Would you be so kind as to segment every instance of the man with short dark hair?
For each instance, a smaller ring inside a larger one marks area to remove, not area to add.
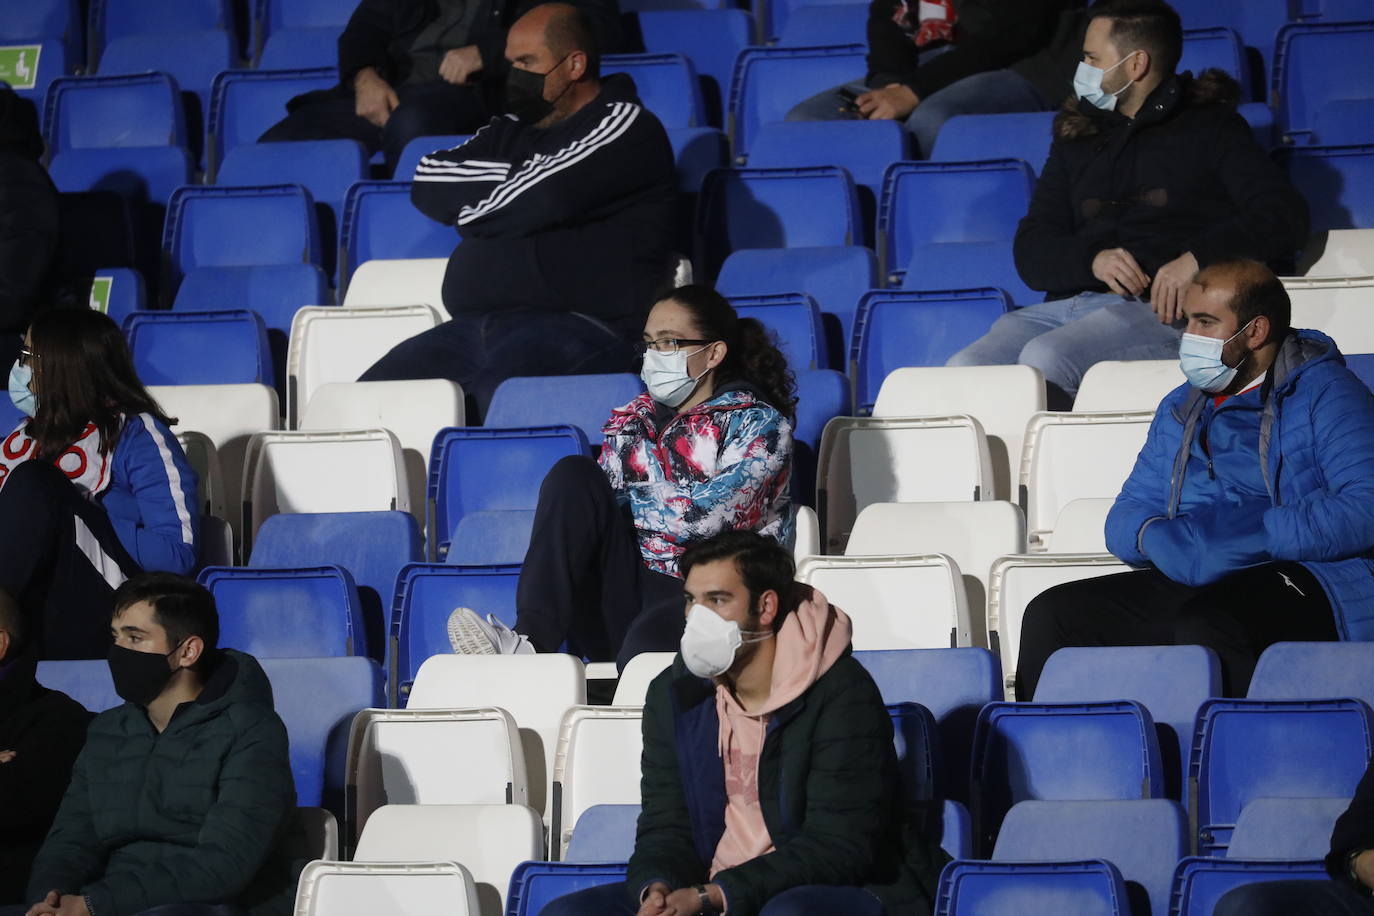
[[[636,99],[632,80],[621,74],[599,79],[599,55],[584,13],[563,3],[546,3],[523,15],[510,30],[505,53],[512,67],[507,82],[509,116],[494,119],[466,144],[422,158],[414,177],[412,200],[426,216],[457,227],[462,239],[450,258],[442,294],[452,320],[399,344],[360,377],[364,381],[446,377],[459,383],[483,412],[499,382],[511,376],[621,372],[630,366],[648,309],[672,284],[671,234],[677,186],[672,151],[661,123]]]
[[[1048,383],[1051,407],[1069,407],[1087,368],[1102,360],[1162,359],[1174,356],[1182,330],[1182,298],[1197,270],[1226,259],[1251,258],[1279,264],[1291,259],[1307,241],[1308,207],[1235,110],[1241,88],[1220,70],[1206,70],[1196,77],[1174,73],[1183,45],[1179,16],[1164,0],[1100,0],[1091,8],[1072,98],[1055,120],[1055,140],[1013,244],[1018,272],[1029,287],[1047,292],[1047,301],[1003,314],[984,336],[951,357],[948,365],[1024,364],[1039,369]]]
[[[1206,646],[1219,655],[1226,696],[1244,696],[1260,652],[1279,640],[1374,639],[1374,395],[1346,366],[1333,340],[1317,331],[1290,329],[1290,301],[1279,279],[1257,261],[1219,261],[1198,274],[1184,297],[1187,328],[1177,353],[1187,382],[1166,396],[1157,409],[1144,446],[1106,521],[1108,550],[1137,570],[1053,587],[1037,597],[1025,610],[1017,675],[1017,698],[1031,700],[1045,660],[1059,647],[1190,644]]]
[[[217,648],[219,626],[213,595],[193,581],[167,573],[146,573],[127,580],[115,593],[109,666],[116,691],[127,702],[96,717],[51,831],[36,860],[29,883],[30,916],[132,916],[155,908],[161,916],[206,916],[289,913],[302,864],[284,851],[302,843],[285,728],[273,709],[270,683],[255,658],[237,651]]]
[[[52,823],[68,784],[73,764],[84,743],[90,713],[65,694],[44,687],[36,681],[37,645],[25,639],[22,610],[8,593],[0,589],[0,905],[23,902],[30,866]]]
[[[814,916],[930,913],[939,869],[947,856],[917,826],[920,816],[906,804],[898,780],[891,722],[872,678],[852,656],[850,618],[811,589],[794,582],[791,554],[774,539],[753,532],[729,531],[693,546],[681,558],[687,619],[679,656],[650,686],[643,719],[642,810],[626,882],[583,891],[546,905],[543,916],[664,916],[727,912],[733,916]]]

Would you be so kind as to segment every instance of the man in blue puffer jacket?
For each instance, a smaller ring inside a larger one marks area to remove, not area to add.
[[[1374,639],[1374,396],[1348,369],[1333,340],[1318,331],[1290,329],[1290,301],[1279,279],[1258,262],[1239,260],[1217,263],[1197,275],[1184,300],[1188,327],[1180,347],[1180,364],[1189,382],[1167,395],[1158,408],[1144,446],[1106,521],[1107,548],[1136,571],[1067,584],[1044,592],[1026,608],[1017,677],[1018,698],[1031,699],[1044,662],[1063,646],[1199,644],[1219,654],[1226,695],[1244,696],[1260,652],[1278,640]]]

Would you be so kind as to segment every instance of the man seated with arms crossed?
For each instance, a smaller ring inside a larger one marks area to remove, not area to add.
[[[284,851],[302,845],[285,726],[274,711],[270,683],[256,659],[237,650],[217,650],[219,622],[212,594],[191,580],[168,573],[146,573],[127,580],[115,593],[111,627],[115,641],[107,656],[116,692],[127,702],[95,717],[54,825],[35,862],[29,884],[30,916],[230,916],[290,913],[302,861],[292,860]]]
[[[1157,409],[1144,446],[1106,521],[1108,550],[1137,570],[1058,586],[1039,595],[1025,610],[1017,675],[1017,699],[1030,700],[1046,659],[1059,647],[1194,644],[1212,648],[1220,658],[1225,696],[1245,696],[1259,653],[1277,641],[1374,638],[1374,395],[1346,366],[1333,340],[1318,331],[1290,329],[1290,298],[1278,278],[1256,261],[1219,262],[1198,274],[1183,303],[1188,323],[1178,354],[1187,383],[1167,395]]]
[[[726,912],[734,916],[929,914],[939,873],[946,856],[918,827],[919,817],[902,803],[891,723],[874,681],[851,654],[851,619],[810,588],[794,582],[792,555],[773,538],[747,531],[727,531],[691,547],[681,558],[687,619],[679,656],[650,686],[643,718],[642,811],[626,882],[589,889],[560,899],[543,908],[543,916],[674,916]]]

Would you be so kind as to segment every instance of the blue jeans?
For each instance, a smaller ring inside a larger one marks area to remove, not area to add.
[[[832,916],[839,913],[848,916],[883,916],[885,910],[881,902],[868,891],[857,887],[807,885],[790,889],[772,898],[759,912],[759,916]],[[541,910],[540,916],[634,916],[636,909],[627,903],[625,886],[623,882],[586,889],[555,900]]]
[[[1374,912],[1374,899],[1366,893],[1362,894],[1343,884],[1329,880],[1285,880],[1245,885],[1227,892],[1218,902],[1214,910],[1215,916],[1288,916],[1301,913],[1305,916],[1371,916]]]
[[[578,313],[516,309],[485,313],[458,313],[449,321],[398,344],[360,377],[360,381],[444,378],[457,382],[476,403],[478,414],[483,416],[498,384],[509,377],[608,373],[633,371],[633,347],[619,334],[598,320]]]
[[[957,81],[923,99],[905,121],[905,129],[913,135],[917,158],[929,158],[942,125],[954,115],[1045,111],[1051,107],[1033,86],[1019,74],[1010,70],[996,70],[973,75]],[[860,95],[870,89],[862,80],[826,90],[794,106],[787,115],[788,121],[856,119],[859,115],[844,108],[837,92],[846,88]]]
[[[1018,363],[1039,369],[1049,383],[1071,399],[1090,365],[1106,360],[1176,359],[1183,327],[1161,324],[1147,301],[1129,300],[1112,293],[1081,293],[1074,297],[1022,307],[999,317],[986,334],[949,358],[948,366],[1004,365]]]

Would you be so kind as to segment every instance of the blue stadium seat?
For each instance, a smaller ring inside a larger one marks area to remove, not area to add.
[[[537,916],[545,906],[558,898],[577,891],[625,880],[626,868],[625,864],[581,864],[529,861],[518,865],[512,873],[506,900],[505,916]]]
[[[925,707],[912,701],[886,705],[893,728],[903,802],[931,801],[937,797],[939,785],[947,781],[942,774],[942,759],[937,725],[933,714]]]
[[[1374,707],[1374,642],[1343,641],[1339,642],[1286,642],[1273,644],[1262,653],[1254,671],[1247,695],[1248,699],[1292,700],[1337,697],[1356,697]]]
[[[628,404],[645,390],[638,374],[624,373],[509,378],[500,383],[493,395],[483,423],[488,428],[549,426],[564,424],[578,427],[594,453],[604,440],[603,428],[614,409]]]
[[[1334,146],[1368,144],[1374,141],[1374,96],[1355,99],[1339,99],[1328,102],[1317,112],[1314,121],[1313,134],[1323,145]]]
[[[276,264],[278,265],[198,267],[188,272],[178,288],[172,307],[174,311],[197,311],[251,308],[261,316],[269,331],[269,338],[280,337],[283,348],[296,311],[302,306],[330,304],[331,295],[326,277],[318,266],[311,264]],[[278,356],[275,344],[272,352]]]
[[[699,206],[699,228],[707,278],[714,275],[728,254],[740,249],[808,247],[861,244],[863,233],[858,197],[852,178],[843,169],[831,167],[796,169],[719,169],[706,177]]]
[[[285,28],[273,31],[262,43],[258,63],[259,68],[266,70],[301,68],[331,67],[336,65],[338,58],[337,43],[342,31],[342,26],[312,28]]]
[[[447,565],[468,566],[518,565],[523,564],[530,543],[535,513],[533,509],[500,509],[468,512],[457,521],[446,548],[441,549],[441,557]]]
[[[930,160],[960,162],[999,159],[1016,159],[1027,163],[1037,175],[1047,160],[1053,139],[1052,128],[1056,112],[1028,112],[957,115],[951,118],[941,127]]]
[[[105,302],[104,312],[117,323],[122,324],[130,313],[146,308],[146,292],[143,277],[138,271],[130,268],[103,268],[96,271],[92,281],[91,306],[100,310],[99,303]]]
[[[280,513],[264,520],[253,541],[245,546],[251,568],[283,568],[337,565],[349,570],[358,588],[367,645],[372,656],[380,660],[386,644],[388,613],[398,573],[407,564],[422,559],[421,534],[416,520],[407,512],[395,511],[335,513]]]
[[[792,291],[809,294],[820,307],[826,335],[828,359],[831,365],[843,365],[846,360],[856,307],[864,293],[879,286],[877,260],[871,249],[858,245],[815,248],[768,249],[746,249],[733,252],[725,261],[716,280],[716,289],[725,296],[756,295]]]
[[[104,67],[103,51],[116,40],[128,36],[153,35],[172,36],[194,31],[217,30],[230,34],[234,31],[234,14],[229,0],[91,0],[89,14],[89,34],[90,62],[95,68]]]
[[[999,833],[993,855],[995,861],[1077,860],[1090,857],[1108,860],[1123,874],[1133,913],[1165,916],[1169,913],[1171,886],[1175,865],[1188,849],[1186,816],[1178,802],[1161,799],[1136,799],[1132,800],[1046,801],[1021,801],[1008,812]]]
[[[887,374],[902,366],[942,366],[950,356],[985,333],[997,317],[1011,309],[1011,300],[1003,290],[986,288],[936,292],[872,291],[865,295],[859,306],[850,353],[851,377],[856,389],[856,406],[861,411],[870,409]]]
[[[55,39],[62,44],[65,59],[74,67],[84,60],[83,27],[77,0],[32,0],[24,3],[8,3],[0,20],[0,44],[23,44]]]
[[[1258,882],[1290,880],[1330,880],[1322,861],[1234,860],[1203,857],[1187,857],[1180,861],[1175,875],[1172,895],[1174,916],[1211,916],[1223,894],[1237,887]]]
[[[259,316],[249,311],[189,312],[144,312],[131,313],[123,323],[138,376],[146,385],[273,383],[273,367],[266,328]]]
[[[1203,705],[1198,716],[1189,775],[1189,792],[1196,797],[1195,819],[1199,829],[1198,851],[1208,855],[1218,855],[1229,846],[1233,829],[1245,804],[1256,798],[1350,797],[1370,758],[1374,715],[1367,704],[1357,699],[1275,701],[1213,699]]]
[[[1350,797],[1334,798],[1257,798],[1246,804],[1237,821],[1227,853],[1229,859],[1323,859],[1330,849],[1330,841],[1335,823],[1351,804]]]
[[[726,165],[728,158],[728,141],[722,131],[709,127],[667,129],[667,133],[673,150],[680,193],[690,195],[699,193],[706,176],[711,171]]]
[[[589,806],[578,818],[563,857],[564,862],[577,863],[619,862],[628,860],[633,851],[639,814],[642,806],[635,804],[612,805],[605,804]]]
[[[1001,916],[1011,910],[1019,916],[1062,916],[1071,912],[1077,916],[1131,916],[1132,911],[1122,876],[1114,866],[1102,859],[1073,862],[1017,863],[957,860],[946,865],[941,874],[933,916]]]
[[[325,27],[346,25],[357,6],[355,0],[254,0],[252,7],[255,21],[264,24],[270,31],[280,28]]]
[[[995,287],[1007,293],[1017,307],[1043,302],[1045,293],[1030,289],[1021,278],[1014,262],[1011,240],[967,242],[937,242],[917,246],[900,272],[902,289],[919,290],[941,290],[986,287]],[[888,278],[895,279],[899,272],[893,271]]]
[[[1180,14],[1185,30],[1218,27],[1232,28],[1239,34],[1245,46],[1248,67],[1255,77],[1247,82],[1254,90],[1254,100],[1263,101],[1263,87],[1268,86],[1278,32],[1289,20],[1294,4],[1289,0],[1179,0],[1174,5]]]
[[[314,202],[308,191],[297,185],[284,184],[236,188],[193,186],[181,187],[171,196],[163,236],[163,248],[169,280],[176,283],[186,273],[198,267],[232,267],[277,264],[321,263],[320,235]]]
[[[62,692],[94,714],[120,705],[124,702],[115,692],[108,663],[105,659],[89,660],[47,660],[38,662],[36,675],[38,682],[49,688]]]
[[[994,702],[985,706],[979,716],[974,737],[971,792],[976,835],[980,848],[990,850],[1006,813],[1017,803],[1028,799],[1047,800],[1137,799],[1162,797],[1163,785],[1159,746],[1150,713],[1139,703],[1127,701],[1095,703],[1059,704]]]
[[[19,96],[30,100],[37,110],[41,112],[48,87],[54,79],[68,74],[71,69],[66,49],[61,40],[56,38],[23,42],[9,42],[0,37],[0,44],[11,48],[18,44],[31,44],[34,51],[20,51],[20,61],[15,70],[22,69],[28,77],[21,77],[18,71],[8,84]]]
[[[272,685],[276,711],[285,724],[289,736],[291,765],[295,781],[298,806],[326,806],[341,819],[344,810],[345,770],[349,733],[355,714],[363,709],[380,707],[385,704],[381,669],[371,660],[358,657],[335,658],[262,659],[262,664]]]
[[[919,245],[942,242],[991,241],[1012,239],[1020,219],[1025,215],[1036,178],[1030,166],[1021,160],[991,160],[976,162],[940,162],[898,163],[886,172],[878,219],[880,265],[886,270],[906,262]]]
[[[287,569],[249,569],[225,567],[206,567],[197,579],[214,594],[220,614],[222,646],[239,649],[260,658],[338,657],[367,654],[361,607],[356,586],[347,570],[337,566]]]
[[[454,149],[466,143],[472,135],[464,134],[462,135],[438,135],[417,137],[407,143],[399,156],[394,176],[397,180],[411,180],[421,159],[435,151]]]
[[[212,84],[217,75],[233,66],[238,54],[233,37],[224,30],[200,30],[165,34],[131,34],[110,41],[101,54],[98,72],[101,76],[135,74],[151,71],[161,71],[171,75],[182,92],[188,115],[188,134],[197,149],[204,134]]]
[[[1284,150],[1281,155],[1291,181],[1307,200],[1310,208],[1311,232],[1316,233],[1332,229],[1374,228],[1374,143],[1360,146],[1326,147],[1296,147]]]
[[[794,371],[830,368],[820,310],[815,301],[804,293],[783,292],[767,295],[729,297],[740,318],[749,317],[758,320],[774,335],[788,364]]]
[[[704,103],[695,68],[690,60],[680,54],[629,54],[623,55],[606,55],[602,58],[601,69],[604,76],[619,73],[628,74],[634,81],[641,101],[667,128],[678,128],[707,126]]]
[[[72,148],[162,146],[185,146],[187,137],[184,115],[175,81],[165,74],[151,73],[137,76],[92,77],[65,77],[53,80],[48,91],[44,108],[44,133],[50,155]]]
[[[774,28],[778,46],[791,47],[810,47],[827,45],[864,43],[867,39],[866,32],[868,5],[864,3],[805,3],[789,11],[781,30]],[[773,5],[775,10],[782,5],[776,2]]]
[[[1185,29],[1183,37],[1183,51],[1176,72],[1190,71],[1195,77],[1207,69],[1219,69],[1235,79],[1242,86],[1243,100],[1253,96],[1250,86],[1250,71],[1241,39],[1234,29],[1219,27],[1198,29]]]
[[[1374,143],[1374,124],[1367,119],[1352,125],[1346,117],[1335,119],[1343,128],[1342,136],[1325,136],[1318,126],[1327,107],[1354,100],[1374,98],[1374,9],[1367,9],[1362,22],[1324,22],[1287,25],[1280,29],[1274,76],[1274,90],[1278,103],[1278,120],[1286,142],[1305,144]]]
[[[338,275],[341,293],[356,266],[370,259],[437,258],[450,256],[461,239],[454,227],[438,223],[418,211],[410,202],[410,181],[364,181],[352,185],[345,198],[339,241]]]
[[[446,543],[459,520],[467,513],[476,511],[535,508],[540,485],[549,468],[563,456],[590,454],[586,436],[574,425],[496,429],[472,427],[444,429],[436,436],[430,458],[427,496],[431,506],[429,529],[432,542]]]
[[[691,60],[698,76],[705,113],[705,123],[717,127],[724,126],[725,101],[735,60],[739,52],[752,44],[755,23],[751,14],[741,9],[667,9],[640,12],[637,17],[644,48],[650,53],[678,53]]]
[[[150,146],[144,147],[80,148],[67,149],[57,153],[52,160],[48,171],[54,183],[62,192],[110,191],[133,202],[152,204],[164,209],[175,188],[191,183],[194,167],[190,156],[185,149],[175,146]]]
[[[862,77],[867,69],[865,44],[811,48],[752,48],[742,51],[737,59],[731,83],[728,110],[728,124],[734,153],[738,158],[749,155],[752,142],[762,124],[784,120],[790,108],[821,91]]]
[[[295,96],[315,90],[330,88],[338,84],[338,69],[332,66],[289,70],[227,71],[216,77],[212,88],[207,141],[207,155],[208,179],[213,181],[220,161],[228,150],[240,144],[253,143],[269,128],[286,116],[286,103]]]
[[[855,657],[872,675],[886,703],[918,702],[930,710],[937,720],[945,772],[951,776],[941,787],[940,796],[964,801],[968,800],[968,784],[962,775],[968,773],[974,731],[980,711],[986,704],[1001,700],[1004,695],[1000,662],[997,656],[983,648],[950,648],[942,649],[871,650],[854,652]]]
[[[851,393],[848,379],[839,371],[823,369],[807,370],[794,370],[797,384],[797,401],[793,432],[793,450],[792,489],[793,499],[802,505],[812,506],[815,502],[816,470],[821,438],[825,426],[833,417],[850,415],[851,409]]]
[[[1206,699],[1221,695],[1220,664],[1214,652],[1202,646],[1166,646],[1067,648],[1055,652],[1046,664],[1036,688],[1035,701],[1049,703],[1086,702],[1126,699],[1138,701],[1148,710],[1155,725],[1164,771],[1165,794],[1170,798],[1182,800],[1191,750],[1192,734],[1198,710]]]
[[[520,570],[519,566],[461,567],[442,564],[412,563],[401,568],[396,581],[390,621],[392,684],[399,685],[412,681],[421,664],[432,655],[452,652],[447,632],[448,619],[454,608],[468,606],[482,615],[490,613],[511,627],[516,619],[515,597]]]
[[[1348,367],[1370,388],[1374,390],[1374,354],[1343,354]]]

